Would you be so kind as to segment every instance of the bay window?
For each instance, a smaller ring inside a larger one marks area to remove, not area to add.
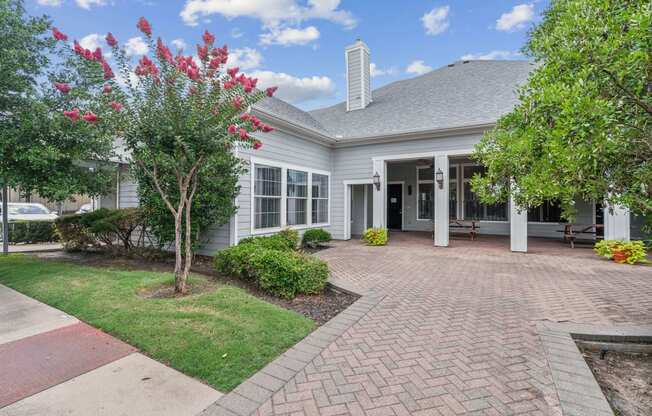
[[[263,232],[275,231],[285,226],[305,228],[314,224],[325,225],[329,223],[329,197],[330,175],[308,168],[297,167],[271,161],[264,161],[252,158],[252,182],[253,186],[252,201],[252,232],[258,231]]]
[[[254,185],[254,223],[256,229],[280,227],[281,223],[282,178],[281,173],[281,168],[263,165],[256,165],[254,171],[255,180]]]
[[[312,175],[312,223],[317,224],[328,223],[329,219],[328,217],[329,195],[329,177],[326,175],[314,173]]]

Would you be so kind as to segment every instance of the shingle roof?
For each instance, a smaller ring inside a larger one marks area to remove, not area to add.
[[[329,107],[309,112],[319,123],[335,135],[344,138],[386,135],[396,133],[450,128],[475,125],[494,122],[502,115],[510,111],[518,101],[516,88],[527,80],[528,74],[533,68],[533,64],[527,61],[478,61],[458,61],[452,66],[443,67],[417,77],[392,83],[372,91],[373,102],[364,109],[347,112],[345,102]]]
[[[297,125],[337,140],[345,140],[349,138],[382,136],[394,134],[461,127],[492,123],[515,106],[518,101],[516,89],[525,82],[534,64],[528,61],[500,61],[479,60],[475,61],[459,61],[454,64],[437,69],[420,76],[395,82],[372,91],[373,102],[364,109],[347,112],[345,102],[329,107],[306,112],[280,99],[267,98],[258,103],[254,107]]]

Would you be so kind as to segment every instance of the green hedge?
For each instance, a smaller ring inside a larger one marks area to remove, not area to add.
[[[302,242],[302,247],[307,247],[314,248],[319,246],[330,241],[331,241],[332,237],[330,233],[320,228],[315,229],[310,229],[306,231],[303,235]]]
[[[132,233],[143,224],[143,214],[139,208],[113,209],[102,208],[91,212],[60,217],[55,221],[56,231],[66,250],[83,250],[88,248],[101,246],[113,248],[116,242],[120,243],[122,249],[126,251],[132,248]]]
[[[9,223],[9,228],[8,239],[10,244],[26,243],[31,244],[35,243],[52,242],[58,239],[55,229],[54,223],[51,221],[19,221]]]
[[[237,245],[221,251],[214,257],[214,263],[217,270],[224,274],[253,281],[260,287],[273,295],[289,299],[293,298],[298,294],[317,294],[324,290],[329,273],[328,267],[325,262],[291,249],[292,241],[282,234],[269,237],[255,237],[244,239]]]

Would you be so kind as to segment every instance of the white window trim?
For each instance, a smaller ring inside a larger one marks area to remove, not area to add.
[[[433,218],[421,218],[419,210],[420,203],[419,199],[420,193],[420,184],[434,184],[434,178],[429,180],[420,180],[419,177],[420,170],[429,169],[429,167],[425,166],[416,166],[416,220],[426,222],[433,222]],[[433,217],[434,215],[434,185],[433,188],[433,201],[432,199],[433,205]]]
[[[250,164],[250,235],[270,234],[278,232],[285,228],[289,228],[299,230],[311,228],[329,227],[332,213],[331,211],[332,199],[332,181],[331,172],[306,167],[257,157],[250,157]],[[281,168],[282,187],[281,192],[281,227],[255,229],[255,195],[254,191],[255,183],[255,166],[258,164],[277,168]],[[287,226],[287,169],[308,172],[308,196],[306,225]],[[328,177],[328,221],[324,223],[312,223],[312,173],[324,175]]]

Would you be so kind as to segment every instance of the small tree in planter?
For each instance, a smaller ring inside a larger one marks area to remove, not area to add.
[[[206,31],[197,47],[198,61],[192,56],[174,55],[160,38],[154,40],[151,26],[146,19],[140,18],[136,27],[148,38],[150,55],[143,55],[134,68],[113,34],[107,33],[106,40],[119,67],[119,81],[99,47],[94,51],[86,50],[75,41],[70,62],[75,66],[78,77],[71,81],[76,85],[55,85],[63,95],[77,88],[84,89],[84,100],[70,101],[70,108],[62,114],[79,124],[87,123],[102,127],[115,136],[123,139],[136,170],[147,178],[160,197],[174,222],[175,272],[175,292],[184,293],[193,255],[192,248],[193,235],[192,212],[197,190],[202,179],[201,172],[218,152],[230,153],[235,145],[257,149],[263,144],[250,135],[254,132],[268,132],[273,130],[249,113],[250,106],[267,95],[271,96],[277,88],[269,88],[265,91],[256,90],[256,80],[238,72],[238,68],[224,69],[228,58],[228,46],[214,47],[214,35]],[[54,37],[63,41],[65,35],[55,30]]]

